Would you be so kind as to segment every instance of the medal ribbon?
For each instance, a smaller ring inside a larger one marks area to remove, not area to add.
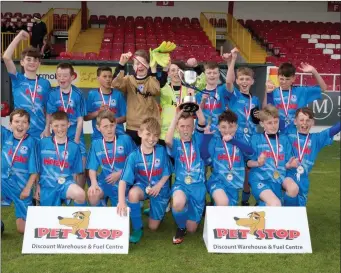
[[[234,146],[233,145],[232,152],[232,160],[228,150],[227,146],[224,140],[223,139],[224,148],[227,155],[229,168],[230,170],[231,171],[233,167],[235,160],[236,151],[236,147]]]
[[[192,142],[190,142],[190,158],[188,158],[188,157],[185,145],[183,141],[181,140],[183,150],[185,155],[187,171],[189,173],[191,171],[191,167],[193,162],[193,149]]]
[[[248,111],[244,105],[244,111],[246,118],[246,119],[248,122],[251,112],[252,98],[249,94],[249,104]]]
[[[29,87],[30,97],[33,105],[36,97],[36,96],[38,84],[38,77],[36,77],[35,85],[34,87],[33,94],[29,85]]]
[[[110,159],[108,154],[108,150],[106,146],[106,141],[105,143],[104,137],[102,140],[105,153],[108,164],[109,164],[112,171],[114,170],[114,167],[116,155],[116,143],[117,145],[116,136],[114,139],[114,145],[113,154],[112,163],[110,163]]]
[[[60,91],[60,96],[62,103],[63,108],[65,113],[67,113],[71,100],[72,91],[72,87],[71,85],[71,89],[68,95],[68,102],[66,108],[65,105],[63,97],[63,94],[61,90]]]
[[[68,145],[68,139],[66,139],[66,141],[64,149],[64,158],[62,162],[62,164],[60,160],[60,155],[59,151],[58,144],[55,139],[55,138],[53,139],[57,154],[58,161],[60,170],[61,170],[62,173],[63,171],[65,166],[66,160],[67,151]]]
[[[155,151],[153,148],[153,151],[152,164],[150,173],[148,173],[148,170],[146,162],[145,156],[142,149],[142,145],[141,148],[141,152],[144,165],[146,173],[147,173],[148,183],[150,183],[153,169],[154,168],[155,160]]]
[[[279,143],[277,133],[276,136],[276,142],[277,150],[275,155],[275,153],[270,140],[267,134],[265,132],[265,137],[270,148],[273,156],[274,158],[276,168],[278,167],[279,155]]]
[[[304,153],[305,149],[306,149],[310,134],[308,132],[308,134],[304,143],[303,149],[301,151],[300,141],[298,131],[297,134],[297,138],[298,146],[298,150],[299,162],[301,163],[303,159],[304,155]]]
[[[16,147],[12,156],[11,163],[11,167],[13,166],[14,160],[17,153],[19,149],[19,148],[21,145],[23,141],[27,136],[27,134],[21,138],[17,146]]]
[[[99,88],[99,92],[100,92],[103,104],[103,105],[107,105],[106,104],[103,93],[101,89],[102,88]],[[112,93],[111,91],[108,103],[109,110],[110,109],[112,94]]]
[[[287,104],[285,104],[283,94],[282,88],[280,86],[280,91],[281,101],[285,112],[285,116],[288,117],[288,112],[290,105],[291,98],[292,94],[292,91],[290,87],[289,89],[289,93],[288,100]]]
[[[217,86],[215,89],[215,94],[214,99],[215,97],[213,105],[211,103],[211,97],[208,97],[208,101],[209,107],[211,113],[211,117],[213,115],[213,111],[215,107],[217,99],[216,100],[217,96]]]

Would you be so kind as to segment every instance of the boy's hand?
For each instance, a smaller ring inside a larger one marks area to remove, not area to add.
[[[113,184],[118,181],[121,175],[121,172],[114,172],[112,173],[105,178],[106,182],[109,184]]]
[[[191,88],[188,88],[187,91],[187,95],[190,96],[194,96],[195,91]]]
[[[233,137],[229,134],[224,136],[223,135],[223,139],[225,142],[229,142]]]
[[[158,183],[152,187],[151,188],[148,193],[149,195],[154,197],[158,196],[159,193],[162,187],[158,184],[160,183]]]
[[[270,80],[269,80],[267,81],[266,82],[265,87],[266,93],[270,93],[274,91],[276,88],[275,84]]]
[[[238,47],[237,49],[236,47],[232,49],[231,52],[232,56],[232,60],[236,60],[238,56],[238,51],[239,53]]]
[[[22,191],[20,195],[20,199],[23,200],[30,196],[31,190],[31,188],[29,188],[25,187]]]
[[[96,184],[97,185],[91,185],[88,190],[88,195],[91,196],[98,194],[96,193],[101,191],[100,187]]]
[[[49,137],[51,134],[50,130],[48,129],[46,129],[41,133],[40,138]]]
[[[186,64],[188,67],[192,67],[193,68],[197,66],[198,64],[197,60],[194,58],[189,58],[186,63]]]
[[[266,157],[265,154],[261,153],[258,158],[257,163],[258,161],[258,167],[260,167],[264,165]]]
[[[80,138],[78,136],[76,139],[76,136],[74,140],[78,145],[80,142]]]
[[[205,92],[202,96],[201,103],[206,103],[206,101],[209,97],[209,94],[205,94]]]
[[[288,162],[287,165],[287,166],[289,169],[293,168],[297,168],[298,166],[298,158],[294,157],[291,157]]]
[[[20,36],[20,40],[28,40],[30,38],[30,34],[27,32],[23,30],[21,30],[18,35],[19,38]]]
[[[121,201],[123,202],[118,202],[117,207],[117,214],[121,216],[127,216],[127,205],[125,201]]]
[[[35,199],[39,201],[40,199],[40,186],[41,185],[37,184],[35,193],[34,198]]]
[[[259,112],[261,111],[257,110],[256,111],[255,110],[253,114],[255,118],[259,119]]]
[[[232,58],[232,53],[224,53],[222,56],[223,60],[227,62],[230,62]]]
[[[209,124],[205,127],[204,132],[204,134],[214,134],[216,131],[217,130],[211,131],[211,125]]]
[[[181,110],[180,107],[177,107],[176,110],[176,114],[175,118],[178,120],[184,111],[184,109]]]
[[[300,67],[298,67],[298,69],[305,73],[312,73],[316,72],[315,66],[314,68],[312,65],[311,65],[307,63],[302,62]]]
[[[132,55],[132,53],[130,52],[126,53],[123,53],[120,58],[119,64],[123,66],[128,62]]]

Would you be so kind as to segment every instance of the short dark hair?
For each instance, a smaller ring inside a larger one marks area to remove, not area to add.
[[[220,124],[222,122],[233,123],[237,123],[238,119],[238,117],[233,111],[229,110],[225,110],[222,114],[219,115],[218,120],[218,124]]]
[[[149,65],[150,59],[150,57],[148,53],[146,53],[148,52],[142,49],[138,49],[140,50],[136,50],[134,54],[134,56],[138,56],[146,60],[146,61]]]
[[[297,109],[295,114],[295,118],[298,118],[296,117],[300,114],[298,113],[303,113],[303,114],[308,116],[310,120],[311,119],[314,119],[314,114],[313,110],[307,107],[303,107],[298,109]]]
[[[41,58],[41,54],[39,50],[38,49],[31,46],[30,46],[26,48],[22,51],[21,56],[21,60],[23,60],[26,56],[28,57],[32,57],[40,60]]]
[[[63,111],[56,111],[58,112],[54,112],[51,116],[51,123],[56,120],[64,120],[69,121],[69,119],[67,113],[66,113]]]
[[[74,69],[71,63],[63,62],[65,63],[59,63],[57,66],[57,71],[60,67],[60,69],[69,69],[70,71],[71,76],[74,75],[75,71],[74,73]]]
[[[26,110],[22,109],[15,109],[12,113],[11,111],[10,118],[10,123],[12,123],[14,115],[19,115],[21,117],[25,116],[28,120],[28,123],[30,123],[30,116],[28,112]]]
[[[219,70],[219,66],[218,63],[213,61],[211,61],[207,62],[204,66],[204,68],[205,70],[210,69],[214,69],[218,68]]]
[[[112,69],[110,67],[106,66],[100,66],[102,67],[98,67],[97,72],[97,76],[99,77],[103,71],[108,71],[112,73]]]
[[[281,76],[290,77],[295,76],[296,70],[295,66],[293,64],[289,63],[285,62],[287,63],[282,63],[279,67],[278,71],[278,75]]]

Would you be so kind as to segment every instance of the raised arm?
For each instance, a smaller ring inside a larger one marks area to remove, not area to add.
[[[183,112],[183,110],[180,110],[179,106],[178,108],[176,108],[177,113],[176,114],[173,119],[169,128],[166,134],[165,141],[166,145],[171,149],[173,144],[173,139],[176,126],[179,118]]]
[[[316,80],[318,85],[319,85],[323,92],[327,90],[327,86],[325,82],[318,72],[317,71],[314,66],[307,64],[309,63],[304,63],[302,62],[300,67],[298,67],[298,69],[305,73],[312,73],[312,74]]]
[[[238,54],[238,51],[235,47],[232,51],[231,49],[231,53],[227,53],[223,54],[223,58],[227,63],[228,68],[226,76],[226,87],[229,92],[233,92],[234,87],[235,75],[235,65]]]
[[[129,60],[133,53],[129,52],[121,55],[120,60],[118,66],[115,71],[114,76],[113,74],[112,88],[115,88],[123,92],[127,92],[127,85],[126,81],[127,81],[126,77],[124,75],[124,69],[126,64]]]

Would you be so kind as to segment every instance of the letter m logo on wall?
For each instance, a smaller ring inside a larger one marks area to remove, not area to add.
[[[156,2],[157,6],[174,6],[174,1],[158,1]]]

